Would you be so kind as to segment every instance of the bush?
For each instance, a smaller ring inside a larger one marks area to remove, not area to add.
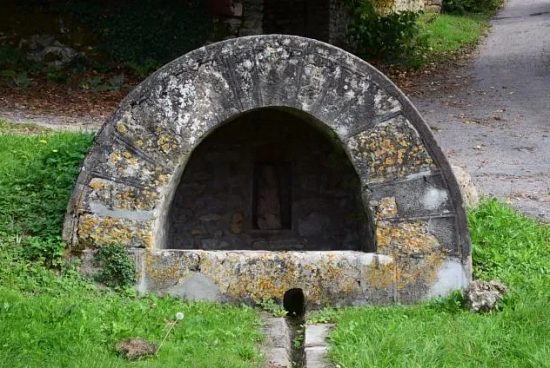
[[[59,11],[68,10],[77,19],[92,29],[97,36],[99,47],[113,58],[116,62],[128,64],[132,69],[137,70],[140,76],[148,74],[163,64],[175,58],[204,44],[210,32],[212,25],[212,21],[204,1],[200,0],[177,1],[163,0],[133,0],[99,2],[79,1],[67,1],[59,5]]]
[[[124,246],[116,244],[99,247],[94,256],[94,264],[99,267],[99,271],[95,274],[94,279],[99,282],[113,288],[131,287],[135,281],[135,265],[128,255]]]
[[[31,237],[24,237],[21,242],[23,254],[26,259],[32,262],[37,262],[49,268],[54,268],[58,269],[62,266],[65,247],[64,243],[60,237],[48,237],[42,238],[29,236]]]
[[[499,8],[502,3],[502,0],[443,0],[442,9],[444,13],[456,14],[473,13],[491,13],[495,11]]]
[[[356,48],[357,55],[368,60],[376,60],[391,63],[406,64],[410,66],[419,66],[422,62],[426,46],[426,40],[420,36],[420,28],[417,22],[420,13],[406,11],[384,15],[380,15],[369,1],[361,1],[355,6],[353,19],[350,28],[350,38]]]

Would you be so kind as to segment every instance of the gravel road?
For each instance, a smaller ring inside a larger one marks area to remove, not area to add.
[[[451,162],[467,168],[480,192],[486,195],[502,198],[529,215],[550,223],[550,0],[509,0],[493,19],[491,29],[472,61],[458,68],[450,68],[444,77],[426,81],[411,98],[434,131],[436,138]]]

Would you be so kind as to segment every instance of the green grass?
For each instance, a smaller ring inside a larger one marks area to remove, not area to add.
[[[63,261],[63,244],[59,238],[67,200],[80,163],[92,140],[92,135],[77,133],[54,133],[28,127],[22,131],[20,126],[0,121],[0,367],[257,367],[261,360],[258,347],[261,337],[257,312],[252,308],[200,303],[187,303],[168,297],[138,297],[130,290],[118,292],[98,288],[93,284],[80,278],[72,266]],[[117,340],[138,336],[158,344],[166,333],[167,323],[180,311],[185,313],[185,319],[177,324],[157,356],[144,361],[131,363],[118,356],[114,350]]]
[[[0,232],[4,231],[12,234],[42,236],[55,236],[60,235],[62,222],[69,195],[78,170],[78,166],[85,154],[92,140],[92,135],[88,134],[62,133],[43,133],[30,135],[0,134]]]
[[[437,15],[428,13],[421,16],[419,20],[421,27],[421,37],[425,37],[429,51],[429,55],[428,59],[442,55],[455,53],[465,48],[476,44],[486,29],[488,16],[480,14],[456,15],[451,15],[443,14]]]
[[[476,277],[483,279],[499,278],[510,287],[510,291],[500,306],[500,310],[483,315],[473,314],[463,309],[460,295],[456,294],[451,297],[420,306],[376,308],[361,308],[338,311],[324,311],[313,319],[337,321],[337,326],[330,336],[331,343],[330,358],[342,367],[550,367],[550,268],[550,228],[518,214],[506,206],[494,200],[487,200],[469,214],[469,222],[473,246],[474,272]]]

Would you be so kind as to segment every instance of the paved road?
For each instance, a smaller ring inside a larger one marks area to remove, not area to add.
[[[453,164],[458,164],[467,168],[480,192],[507,200],[526,213],[550,223],[550,0],[508,0],[507,4],[492,21],[491,31],[480,47],[474,61],[457,68],[451,68],[444,78],[425,83],[420,93],[411,97],[434,131],[437,139]]]

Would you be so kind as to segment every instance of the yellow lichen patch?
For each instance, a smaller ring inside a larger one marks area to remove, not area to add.
[[[149,280],[159,283],[176,283],[181,278],[189,274],[189,270],[181,265],[179,258],[173,257],[163,257],[153,256],[150,252],[146,252],[144,259],[146,275]]]
[[[396,269],[397,274],[396,277],[397,282],[396,283],[398,289],[403,289],[408,287],[417,285],[420,283],[427,285],[432,284],[439,269],[445,258],[445,254],[440,251],[436,251],[431,254],[427,255],[421,259],[402,257],[398,260],[398,265]]]
[[[123,121],[120,121],[116,123],[116,130],[118,133],[123,134],[127,132],[127,130],[126,126],[125,126]]]
[[[444,249],[434,235],[429,232],[427,223],[422,221],[416,221],[396,223],[392,223],[388,221],[380,220],[377,222],[376,237],[379,253],[390,255],[395,259],[396,265],[393,271],[397,286],[402,289],[411,285],[422,284],[430,284],[433,280],[437,271],[441,265],[446,256]]]
[[[158,139],[156,143],[159,148],[166,154],[170,153],[177,148],[178,148],[178,144],[176,140],[171,136],[166,134],[161,134]]]
[[[396,284],[397,279],[397,275],[396,264],[392,262],[393,263],[382,264],[375,267],[369,267],[366,274],[367,276],[367,284],[375,288],[387,288],[391,287]]]
[[[402,177],[424,170],[436,168],[419,135],[409,122],[402,117],[398,117],[384,123],[379,124],[375,127],[363,132],[349,140],[350,149],[354,158],[365,165],[368,173],[370,182],[379,182]]]
[[[376,239],[379,253],[396,256],[427,254],[439,248],[439,243],[436,237],[428,231],[428,223],[420,221],[392,223],[387,221],[378,221],[376,229]]]
[[[101,204],[114,210],[152,210],[158,200],[159,195],[157,191],[147,188],[138,188],[99,178],[93,178],[88,185],[94,190],[90,194],[90,200]]]
[[[159,174],[161,175],[158,175],[156,181],[155,179],[155,184],[157,185],[161,185],[166,183],[168,180],[168,175],[163,174]]]
[[[128,130],[128,126],[132,119],[132,116],[130,112],[125,112],[120,120],[115,123],[115,129],[118,133],[123,134],[127,132]]]
[[[94,179],[91,179],[88,185],[91,188],[95,191],[99,191],[105,188],[105,181],[101,179],[96,178],[92,178]]]
[[[376,211],[376,215],[377,219],[383,219],[396,217],[398,213],[397,205],[396,202],[395,197],[385,197],[380,200]]]
[[[100,217],[89,214],[84,214],[79,217],[78,222],[78,237],[82,243],[93,246],[97,246],[111,244],[120,244],[128,246],[151,248],[153,243],[152,232],[152,221],[140,222],[129,220],[110,217]]]

